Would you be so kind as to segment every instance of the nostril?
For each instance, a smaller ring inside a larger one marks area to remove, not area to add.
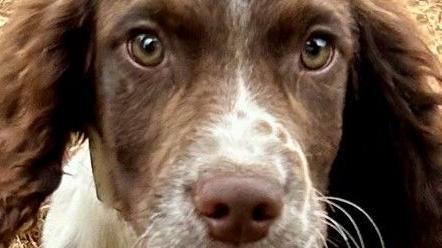
[[[273,220],[278,217],[280,211],[280,207],[276,204],[273,206],[265,203],[261,203],[256,206],[252,211],[252,220],[258,222]]]
[[[269,219],[269,217],[267,213],[266,212],[266,208],[265,204],[260,204],[254,208],[252,212],[252,220],[255,221],[259,222],[264,221]]]
[[[222,219],[228,216],[230,211],[229,212],[229,208],[226,204],[220,203],[219,204],[215,204],[211,212],[206,214],[207,217],[213,219],[218,219],[216,220]]]

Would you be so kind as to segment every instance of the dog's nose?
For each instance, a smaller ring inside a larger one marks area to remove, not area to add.
[[[197,212],[201,215],[204,216],[208,223],[209,234],[213,239],[229,243],[245,243],[257,241],[266,237],[273,222],[278,218],[281,213],[283,205],[283,191],[282,187],[272,183],[263,178],[251,177],[219,177],[199,181],[195,186],[193,197]]]

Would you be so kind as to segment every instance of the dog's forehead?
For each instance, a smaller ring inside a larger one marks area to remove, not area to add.
[[[218,8],[234,10],[244,10],[244,8],[263,7],[281,6],[290,7],[299,7],[307,5],[325,6],[336,7],[337,4],[341,4],[349,1],[346,0],[132,0],[130,1],[118,1],[122,4],[127,6],[132,4],[141,5],[152,5],[150,6],[159,5],[163,5],[183,10],[191,8],[203,8],[201,7],[212,9],[212,10]]]
[[[312,12],[342,16],[348,12],[348,0],[142,0],[120,1],[108,1],[105,8],[109,12],[109,16],[114,16],[116,12],[123,12],[127,11],[134,12],[147,11],[146,15],[154,13],[167,13],[182,20],[191,21],[202,21],[208,24],[207,21],[218,24],[222,23],[238,25],[247,25],[247,19],[263,19],[269,22],[279,19],[291,19],[288,17],[297,17],[302,18],[309,15]]]

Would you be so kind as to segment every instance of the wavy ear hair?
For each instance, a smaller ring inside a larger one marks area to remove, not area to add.
[[[66,147],[70,142],[73,133],[81,133],[88,117],[87,109],[91,107],[88,101],[90,92],[88,88],[88,68],[90,61],[88,54],[91,35],[92,1],[86,0],[19,0],[8,24],[0,30],[0,247],[5,247],[17,230],[26,227],[33,219],[41,203],[58,186],[62,173],[62,161]]]
[[[355,33],[358,38],[359,48],[354,65],[354,74],[351,78],[345,114],[343,141],[331,175],[331,193],[350,200],[361,206],[374,218],[384,236],[386,247],[442,247],[442,120],[438,105],[442,103],[442,96],[433,90],[441,86],[442,80],[440,63],[423,42],[415,25],[407,16],[397,1],[385,0],[351,0],[355,22]],[[372,243],[368,242],[368,247],[379,247],[379,239]]]

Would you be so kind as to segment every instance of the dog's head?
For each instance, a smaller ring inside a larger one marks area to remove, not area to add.
[[[247,247],[321,247],[325,241],[327,226],[334,227],[341,236],[353,239],[338,222],[327,214],[327,202],[339,210],[344,200],[327,197],[329,193],[357,202],[373,215],[390,244],[439,244],[441,162],[437,155],[441,128],[435,109],[441,98],[433,94],[426,80],[428,76],[441,80],[438,64],[416,33],[415,28],[391,1],[363,0],[304,1],[300,0],[228,0],[170,0],[99,1],[77,0],[25,0],[0,38],[0,159],[1,163],[0,196],[9,199],[13,193],[19,196],[11,206],[20,208],[32,199],[38,202],[55,188],[59,180],[62,154],[72,132],[82,133],[90,139],[95,178],[100,199],[118,210],[142,238],[140,242],[148,247],[215,247],[225,244],[241,244]],[[14,229],[26,216],[9,216],[7,208],[0,204],[0,213],[13,220],[10,229]],[[377,235],[367,244],[379,245],[383,240]],[[410,239],[395,239],[394,229],[401,235],[409,235]]]

